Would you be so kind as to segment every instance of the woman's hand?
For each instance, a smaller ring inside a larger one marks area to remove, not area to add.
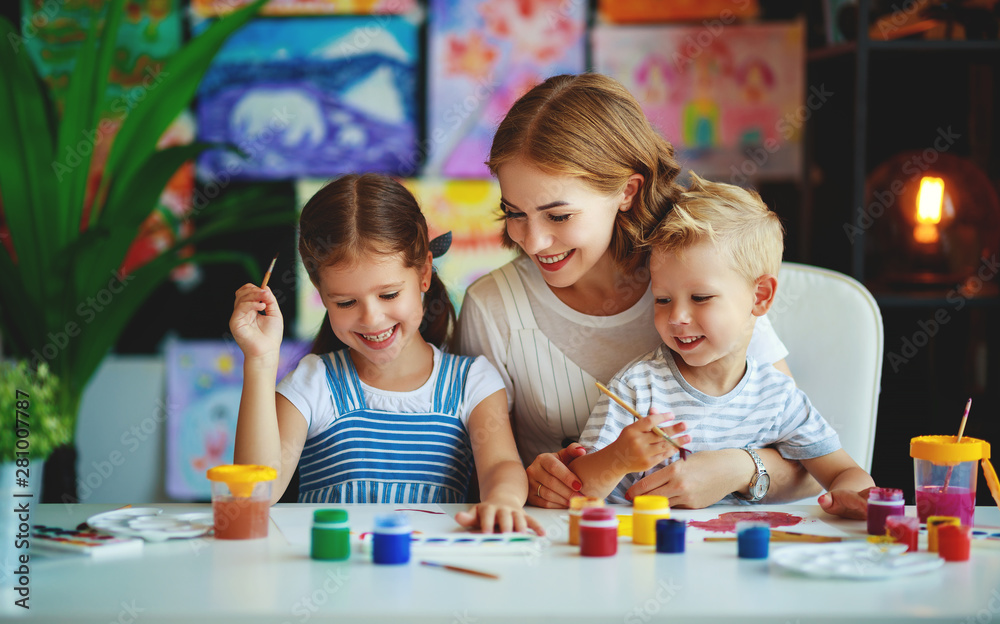
[[[246,358],[253,358],[269,355],[278,356],[283,330],[283,321],[277,301],[269,287],[262,289],[255,285],[248,283],[241,287],[236,293],[233,313],[229,324],[230,330]]]
[[[730,483],[741,468],[741,464],[731,462],[733,455],[723,451],[703,451],[689,454],[685,461],[676,461],[646,476],[635,483],[626,493],[626,497],[631,500],[640,495],[661,495],[669,497],[671,507],[699,509],[714,504],[733,491]]]
[[[507,504],[492,503],[485,500],[466,511],[458,512],[455,517],[456,522],[470,530],[478,530],[484,533],[491,533],[495,531],[503,533],[514,531],[519,532],[526,532],[529,527],[539,535],[544,535],[545,531],[540,523],[525,513],[523,508]]]
[[[528,476],[529,492],[527,501],[530,505],[546,508],[567,508],[571,497],[580,491],[582,484],[576,475],[567,467],[574,459],[586,454],[586,449],[577,443],[573,443],[556,453],[546,453],[538,455],[534,461],[526,470]]]

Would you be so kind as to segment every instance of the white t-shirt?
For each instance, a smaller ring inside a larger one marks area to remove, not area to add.
[[[285,376],[277,386],[277,392],[286,397],[302,414],[308,425],[307,439],[316,436],[331,426],[338,415],[327,380],[327,369],[318,355],[310,354],[302,358],[296,368]],[[401,392],[381,390],[360,381],[367,406],[374,410],[405,413],[427,413],[432,411],[434,390],[438,377],[441,361],[441,351],[432,344],[434,363],[431,375],[421,387],[413,391]],[[469,416],[483,399],[504,388],[503,381],[494,366],[484,357],[477,357],[471,366],[463,391],[461,422],[467,426]]]
[[[524,285],[530,307],[540,332],[570,360],[595,379],[605,383],[624,366],[636,358],[656,348],[662,341],[653,323],[654,299],[650,286],[632,308],[611,316],[594,316],[580,313],[559,300],[545,282],[538,269],[527,256],[522,255],[512,261]],[[466,355],[483,355],[497,368],[506,386],[509,410],[513,410],[516,388],[508,365],[507,356],[511,333],[510,325],[499,288],[493,277],[488,275],[479,279],[469,287],[463,300],[457,331],[457,352]],[[766,316],[758,318],[748,351],[758,361],[772,363],[785,358],[788,352],[775,333],[769,320]],[[531,447],[532,452],[542,447],[551,452],[562,448],[562,436],[544,440],[523,440],[528,426],[519,426],[515,431],[519,448]],[[515,422],[519,424],[554,418],[558,415],[533,413],[516,414]],[[577,403],[582,428],[590,414],[587,398],[581,398]]]

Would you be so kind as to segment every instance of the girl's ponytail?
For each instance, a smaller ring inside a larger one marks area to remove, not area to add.
[[[443,282],[434,270],[431,276],[429,288],[424,297],[424,314],[420,329],[421,336],[429,343],[445,350],[450,341],[452,329],[456,321],[456,312]]]

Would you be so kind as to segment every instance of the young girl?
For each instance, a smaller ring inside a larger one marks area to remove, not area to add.
[[[283,321],[277,302],[270,289],[247,284],[237,291],[230,328],[245,357],[244,380],[235,444],[236,463],[271,465],[279,471],[271,502],[279,500],[298,464],[300,471],[300,502],[464,503],[475,457],[482,502],[455,517],[461,524],[488,532],[533,529],[541,533],[541,526],[523,513],[528,481],[517,453],[508,418],[503,380],[485,358],[459,357],[441,351],[456,316],[443,284],[434,272],[426,222],[413,196],[397,182],[380,174],[346,175],[322,188],[304,207],[300,220],[299,251],[310,279],[320,294],[328,313],[310,354],[275,388]]]
[[[584,451],[576,442],[600,395],[594,381],[607,382],[622,366],[661,343],[653,324],[653,300],[642,240],[667,213],[682,190],[675,180],[680,170],[670,144],[654,130],[635,98],[619,82],[600,74],[553,76],[530,90],[513,105],[495,132],[488,163],[500,184],[505,244],[522,252],[520,257],[470,286],[464,298],[458,332],[458,352],[473,356],[485,355],[501,373],[506,384],[519,450],[529,477],[529,504],[545,507],[565,507],[581,482],[565,465]],[[662,494],[670,497],[672,506],[704,507],[735,491],[746,493],[758,468],[742,448],[698,453],[634,484],[629,495]],[[759,452],[771,478],[769,501],[796,500],[820,490],[798,463],[785,460],[772,448]],[[758,323],[749,350],[758,360],[787,371],[783,359],[787,353],[765,316]]]

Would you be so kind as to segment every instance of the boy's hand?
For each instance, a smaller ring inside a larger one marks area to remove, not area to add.
[[[233,313],[229,324],[230,330],[246,358],[253,358],[272,354],[276,356],[279,350],[283,331],[283,321],[277,301],[269,287],[262,289],[255,285],[248,283],[241,287],[236,293]]]
[[[673,413],[661,414],[652,411],[649,415],[634,422],[624,428],[615,442],[609,445],[627,473],[640,472],[648,470],[676,453],[677,449],[653,431],[653,427],[665,422],[674,420]],[[687,429],[683,422],[669,427],[660,428],[680,445],[690,442],[690,436],[674,437]]]
[[[544,535],[545,531],[540,523],[525,513],[522,507],[492,503],[485,501],[476,505],[467,511],[458,512],[455,517],[456,522],[471,530],[479,530],[484,533],[493,533],[495,528],[498,532],[526,532],[528,528],[533,529],[537,535]]]
[[[867,519],[867,501],[870,488],[857,492],[844,489],[831,490],[818,498],[819,505],[828,513],[850,519]]]

